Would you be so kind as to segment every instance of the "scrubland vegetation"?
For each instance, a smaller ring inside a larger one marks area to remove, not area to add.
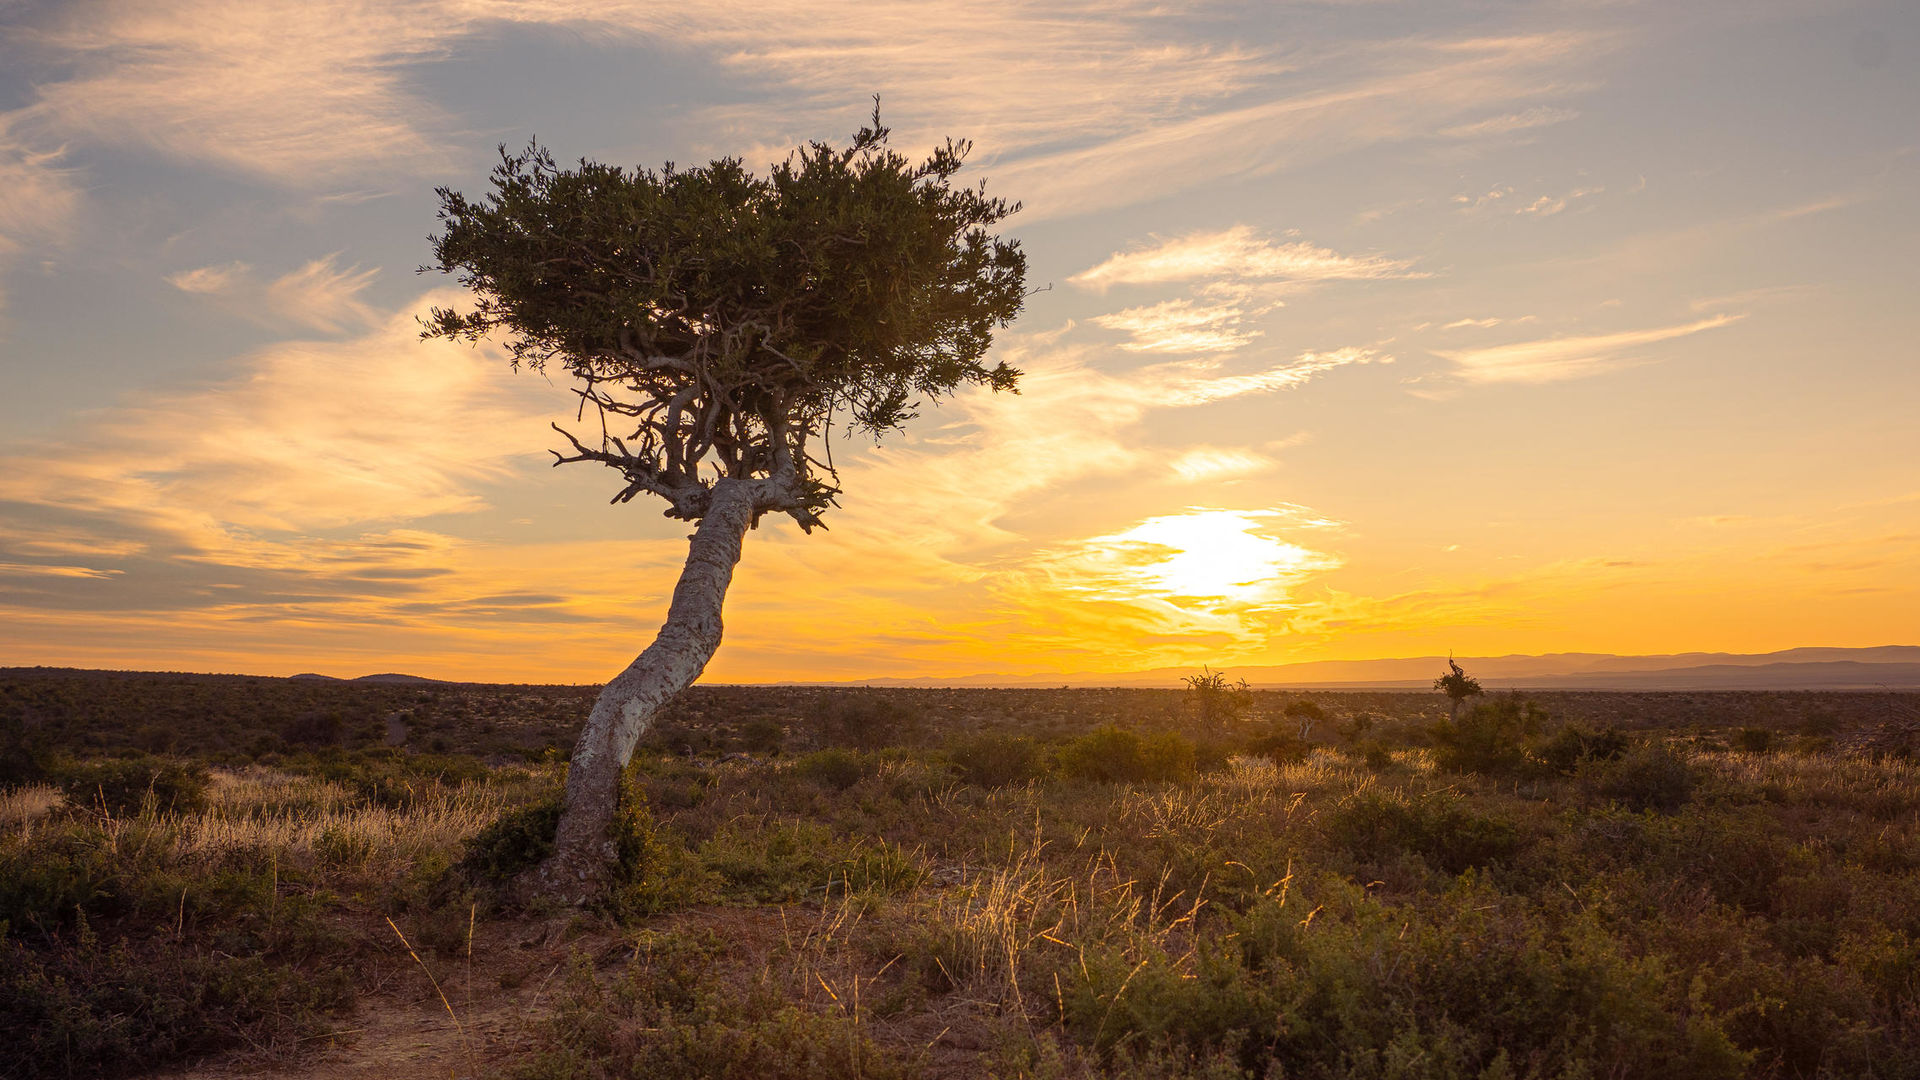
[[[1194,693],[1100,692],[977,692],[957,708],[929,692],[691,695],[637,754],[622,802],[620,880],[591,912],[516,906],[508,882],[541,856],[564,766],[529,741],[515,754],[449,741],[441,754],[383,745],[381,717],[350,721],[337,741],[159,757],[77,741],[15,680],[0,735],[7,787],[0,810],[0,1075],[119,1076],[204,1058],[283,1068],[349,1052],[360,1014],[408,996],[458,1022],[501,994],[533,1002],[510,1038],[469,1038],[467,1073],[507,1077],[1920,1077],[1920,766],[1898,750],[1848,751],[1850,729],[1913,713],[1893,695],[1781,695],[1764,709],[1735,695],[1483,697],[1450,722],[1444,696],[1254,693],[1210,712]],[[1656,722],[1718,712],[1722,724]]]

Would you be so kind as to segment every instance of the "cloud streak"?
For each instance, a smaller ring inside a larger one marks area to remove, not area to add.
[[[239,261],[169,274],[166,280],[181,291],[214,299],[229,311],[266,326],[297,328],[332,333],[352,328],[363,328],[378,321],[378,314],[359,297],[372,282],[379,269],[339,268],[338,253],[314,260],[272,281],[258,281],[250,265]]]
[[[1128,251],[1116,252],[1097,265],[1069,278],[1069,282],[1101,291],[1116,285],[1225,280],[1298,283],[1414,277],[1423,276],[1409,270],[1411,262],[1378,256],[1349,256],[1302,241],[1279,242],[1263,236],[1251,225],[1238,225],[1223,230],[1194,233]]]
[[[508,381],[500,357],[418,340],[415,312],[399,313],[358,339],[336,343],[292,342],[269,347],[245,359],[233,377],[196,388],[149,396],[93,413],[59,445],[9,448],[0,460],[0,502],[8,506],[0,532],[0,575],[33,593],[46,593],[48,577],[118,579],[112,589],[60,592],[49,603],[109,601],[121,608],[190,603],[192,593],[230,604],[240,594],[264,604],[313,593],[316,576],[379,593],[406,592],[408,581],[434,576],[451,540],[390,526],[434,515],[469,512],[485,506],[481,487],[506,475],[515,461],[535,461],[547,408],[531,384]],[[327,531],[382,525],[390,527],[347,538],[325,538]],[[222,599],[206,591],[223,582],[249,586]],[[82,562],[90,575],[68,572]]]
[[[1744,316],[1724,314],[1673,326],[1595,335],[1564,337],[1514,343],[1480,349],[1435,351],[1438,355],[1452,363],[1456,374],[1473,383],[1543,383],[1586,377],[1613,370],[1632,362],[1628,354],[1639,347],[1673,340],[1731,324]]]
[[[1231,304],[1197,305],[1188,299],[1177,299],[1096,317],[1091,321],[1104,328],[1128,334],[1131,340],[1119,346],[1127,351],[1142,352],[1197,353],[1231,351],[1251,343],[1260,336],[1261,331],[1241,325],[1248,313],[1240,306]]]
[[[453,120],[408,88],[405,66],[442,55],[450,39],[466,28],[433,5],[380,4],[362,0],[316,5],[274,0],[236,4],[206,0],[134,0],[124,3],[81,3],[63,7],[53,21],[25,38],[71,74],[39,85],[39,99],[18,116],[51,137],[149,146],[175,157],[302,188],[325,187],[351,176],[394,169],[431,170],[451,163],[443,139]]]
[[[1261,172],[1380,141],[1449,132],[1455,137],[1555,123],[1564,111],[1549,105],[1514,106],[1559,92],[1568,57],[1592,55],[1602,44],[1587,33],[1353,41],[1315,51],[1279,41],[1212,42],[1187,10],[1135,0],[949,0],[877,5],[855,0],[722,0],[691,11],[639,0],[419,0],[413,3],[183,0],[69,4],[18,37],[47,72],[34,103],[14,115],[46,140],[145,145],[170,156],[304,190],[329,189],[365,176],[443,172],[461,159],[462,121],[419,89],[417,70],[514,27],[565,27],[600,41],[642,43],[698,55],[753,92],[751,102],[701,109],[700,129],[715,133],[712,151],[781,155],[798,141],[843,129],[866,94],[881,91],[904,142],[921,143],[958,133],[980,143],[997,184],[1027,201],[1030,219],[1104,209],[1185,188],[1202,178]]]

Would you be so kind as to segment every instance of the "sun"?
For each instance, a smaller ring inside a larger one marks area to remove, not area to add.
[[[1277,516],[1271,511],[1195,509],[1185,513],[1148,518],[1123,531],[1087,540],[1073,562],[1078,590],[1114,600],[1159,600],[1213,608],[1261,606],[1283,600],[1286,588],[1308,573],[1329,566],[1327,556],[1262,532],[1263,520]]]
[[[1256,603],[1273,591],[1276,584],[1293,578],[1319,561],[1317,555],[1303,547],[1258,533],[1260,524],[1255,515],[1244,511],[1206,510],[1149,519],[1113,537],[1119,543],[1151,545],[1166,551],[1161,557],[1133,568],[1135,577],[1149,591],[1173,597]]]

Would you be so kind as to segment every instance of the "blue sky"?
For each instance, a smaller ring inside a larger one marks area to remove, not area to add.
[[[0,3],[0,623],[12,662],[257,671],[404,669],[451,677],[596,678],[624,663],[658,622],[685,533],[644,506],[605,507],[614,477],[544,467],[565,390],[508,370],[497,352],[417,343],[413,318],[450,285],[421,275],[439,184],[477,193],[501,143],[627,164],[778,159],[799,141],[845,139],[880,97],[897,146],[911,153],[951,134],[976,142],[969,173],[1026,208],[1007,225],[1029,251],[1036,296],[997,348],[1030,375],[1019,397],[964,396],[881,448],[846,445],[847,497],[824,538],[769,525],[750,538],[715,678],[1098,670],[1435,653],[1732,650],[1913,642],[1920,592],[1920,444],[1915,255],[1920,234],[1920,13],[1909,3],[797,3],[489,2],[175,3]]]

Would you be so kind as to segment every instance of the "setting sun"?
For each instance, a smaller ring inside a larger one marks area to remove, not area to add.
[[[1266,606],[1284,600],[1287,587],[1311,571],[1330,568],[1331,559],[1290,542],[1262,534],[1263,520],[1277,516],[1271,512],[1195,509],[1183,514],[1150,518],[1122,532],[1088,540],[1086,546],[1088,566],[1108,569],[1106,591],[1112,599],[1132,597],[1194,602],[1209,608]]]

